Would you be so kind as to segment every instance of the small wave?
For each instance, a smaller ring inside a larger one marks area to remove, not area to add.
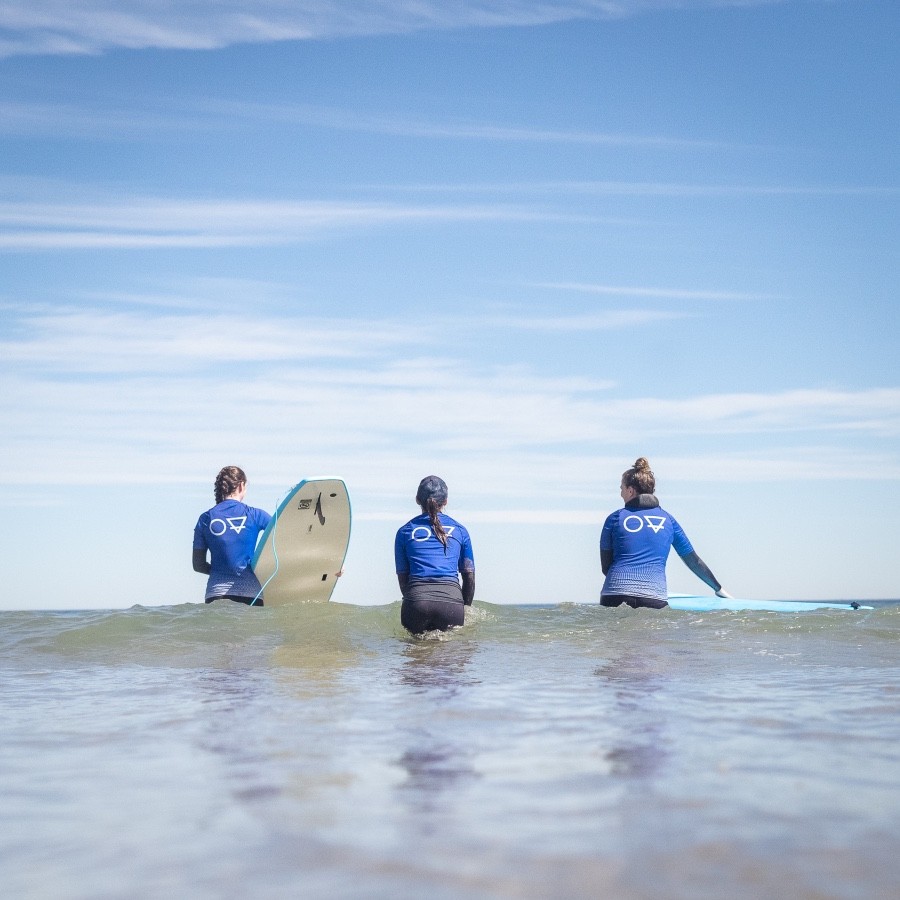
[[[0,640],[4,669],[98,665],[169,666],[177,668],[292,665],[385,653],[423,641],[408,634],[400,623],[400,603],[377,606],[359,606],[339,603],[307,604],[252,610],[235,603],[195,604],[77,612],[4,612]],[[893,652],[900,627],[900,605],[852,612],[828,609],[798,613],[753,612],[608,609],[592,604],[518,606],[478,603],[467,611],[466,627],[424,640],[453,643],[458,641],[541,646],[563,642],[589,650],[600,643],[611,647],[660,643],[703,645],[734,650],[742,646],[778,648],[772,652],[786,652],[790,642],[826,641],[850,658],[862,641],[872,652],[884,641],[886,653]]]

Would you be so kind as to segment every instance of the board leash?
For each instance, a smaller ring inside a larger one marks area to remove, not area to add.
[[[271,536],[272,549],[275,562],[275,566],[273,571],[264,584],[262,584],[258,592],[249,605],[251,606],[255,604],[263,594],[265,589],[278,572],[279,564],[276,541],[277,532],[278,516],[281,505],[288,493],[284,493],[276,504],[276,508],[273,517]]]

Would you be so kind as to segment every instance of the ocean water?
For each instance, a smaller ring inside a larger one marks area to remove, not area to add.
[[[399,606],[306,605],[260,610],[219,603],[110,611],[1,613],[0,618],[0,895],[9,898],[399,898],[572,897],[609,898],[897,898],[900,888],[900,605],[865,611],[693,613],[574,605],[522,608],[476,604],[462,630],[414,640],[399,626]]]

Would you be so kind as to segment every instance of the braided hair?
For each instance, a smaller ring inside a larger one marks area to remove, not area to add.
[[[242,469],[236,466],[227,466],[222,468],[216,477],[214,486],[216,503],[220,503],[229,496],[237,491],[241,484],[246,484],[247,479],[245,474]]]
[[[634,466],[622,474],[622,483],[623,487],[630,487],[635,489],[638,494],[653,494],[655,490],[655,477],[646,458],[640,457],[635,461]]]
[[[446,484],[440,477],[431,475],[422,479],[417,490],[416,499],[424,513],[428,515],[435,535],[442,544],[446,553],[448,536],[439,518],[440,511],[446,505],[448,497],[448,489]]]

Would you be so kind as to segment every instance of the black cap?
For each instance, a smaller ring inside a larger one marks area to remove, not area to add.
[[[438,476],[431,475],[421,479],[416,496],[416,502],[423,506],[429,499],[433,499],[440,507],[447,502],[448,496],[448,489],[446,483]]]

